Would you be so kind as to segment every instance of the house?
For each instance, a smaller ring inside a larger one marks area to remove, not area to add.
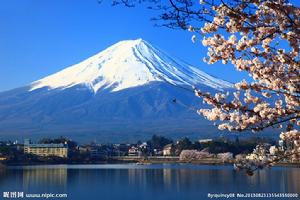
[[[107,156],[107,153],[99,148],[95,147],[93,147],[89,150],[89,154],[91,158],[103,158]]]
[[[156,156],[162,156],[163,155],[163,151],[159,149],[153,149],[153,155]]]
[[[55,144],[53,143],[49,144],[45,144],[31,143],[31,141],[27,139],[24,143],[24,153],[27,154],[31,154],[46,157],[51,156],[55,156],[65,158],[69,157],[68,156],[68,145],[65,143]]]
[[[139,156],[140,152],[138,147],[132,146],[133,147],[129,148],[128,152],[128,156]]]
[[[0,152],[0,161],[4,161],[8,159],[8,157],[4,155],[3,156]]]
[[[88,145],[83,145],[78,147],[79,152],[81,153],[79,154],[84,154],[92,158],[103,158],[108,156],[108,152],[106,148],[104,148],[106,147],[101,145],[95,144],[92,144]]]
[[[138,148],[143,149],[147,149],[149,147],[147,143],[145,142],[144,142],[138,146],[140,147]]]
[[[213,139],[201,139],[197,141],[200,143],[201,144],[213,142]]]
[[[172,154],[173,146],[172,142],[171,144],[168,144],[164,146],[163,151],[163,156],[171,156]]]
[[[86,145],[82,145],[84,146],[78,146],[78,151],[79,149],[80,154],[84,154],[89,152],[89,147]]]
[[[113,156],[123,156],[127,155],[128,151],[129,151],[130,145],[128,144],[114,144],[113,147],[112,151]]]

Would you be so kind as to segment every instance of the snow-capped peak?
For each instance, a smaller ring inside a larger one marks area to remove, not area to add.
[[[128,88],[144,85],[153,82],[167,82],[176,85],[187,85],[189,86],[203,84],[219,90],[226,88],[231,87],[231,84],[225,81],[213,77],[192,66],[177,59],[172,58],[165,53],[155,48],[147,42],[141,39],[135,40],[127,40],[119,42],[99,53],[79,63],[69,67],[61,71],[32,83],[30,91],[40,88],[46,87],[50,89],[65,89],[79,84],[84,85],[92,89],[95,93],[101,89],[105,88],[113,91],[117,91]]]

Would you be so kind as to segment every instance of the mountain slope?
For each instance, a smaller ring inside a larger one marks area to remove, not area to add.
[[[165,134],[202,134],[216,131],[206,120],[197,115],[193,107],[199,108],[203,106],[201,100],[195,97],[193,93],[181,88],[191,88],[195,85],[202,90],[212,92],[230,89],[231,84],[227,82],[213,77],[177,59],[172,58],[142,39],[120,42],[78,64],[74,65],[59,72],[34,82],[27,86],[6,92],[0,93],[0,132],[4,135],[67,135],[73,138],[78,136],[97,138],[130,138],[154,133]],[[177,98],[177,104],[173,103],[173,98]]]
[[[195,85],[201,83],[216,89],[221,89],[231,87],[230,83],[215,78],[177,59],[172,58],[161,51],[155,48],[147,42],[141,39],[133,40],[122,41],[91,57],[78,64],[72,66],[52,75],[32,83],[30,91],[44,87],[48,87],[52,89],[59,88],[65,89],[75,85],[82,84],[91,88],[96,94],[97,90],[110,88],[113,91],[117,91],[128,88],[143,85],[152,82],[169,82],[175,85]]]

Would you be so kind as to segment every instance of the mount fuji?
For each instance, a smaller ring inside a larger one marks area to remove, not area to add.
[[[205,73],[198,68],[190,65],[176,58],[170,56],[151,44],[141,39],[122,41],[81,62],[56,73],[36,81],[26,86],[12,90],[0,93],[0,135],[31,136],[45,136],[61,135],[85,138],[89,137],[105,140],[128,140],[154,133],[168,135],[211,134],[217,130],[212,125],[195,112],[194,108],[204,107],[200,99],[196,98],[191,91],[193,86],[212,93],[232,89],[232,84],[228,82],[211,76]],[[177,103],[173,102],[175,98]]]

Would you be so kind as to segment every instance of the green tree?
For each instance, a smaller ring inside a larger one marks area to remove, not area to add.
[[[182,139],[177,142],[175,146],[175,154],[178,155],[179,155],[182,150],[193,149],[193,145],[191,141],[186,137]]]
[[[150,145],[151,148],[154,149],[161,149],[166,145],[174,142],[170,139],[163,136],[153,135],[151,139],[152,140],[147,141],[147,144]]]

